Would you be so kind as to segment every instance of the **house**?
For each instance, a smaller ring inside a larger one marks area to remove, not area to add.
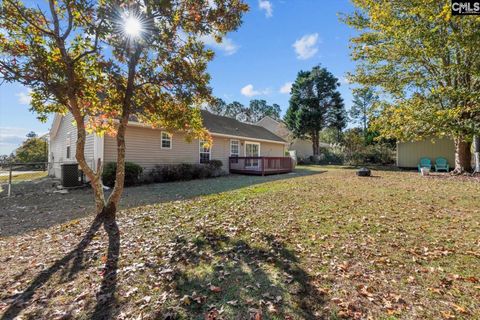
[[[222,161],[224,171],[230,168],[230,157],[239,158],[232,161],[234,170],[240,171],[248,169],[253,172],[265,173],[269,164],[272,173],[281,165],[278,161],[284,157],[287,146],[286,141],[261,126],[243,123],[231,118],[215,115],[202,109],[201,113],[204,126],[212,136],[212,143],[210,147],[205,146],[203,141],[195,140],[188,143],[185,139],[185,134],[181,132],[169,132],[137,122],[130,121],[126,131],[126,161],[133,162],[143,167],[146,172],[158,165],[164,165],[186,163],[205,163],[213,159]],[[57,114],[54,119],[50,133],[49,156],[49,162],[53,163],[50,170],[50,176],[61,177],[61,164],[76,163],[75,155],[76,149],[76,129],[73,123],[73,117],[70,113],[64,116]],[[105,135],[101,137],[90,133],[86,138],[85,149],[85,156],[88,163],[94,169],[99,159],[106,163],[116,161],[116,138]],[[242,157],[275,157],[279,159],[272,159],[266,161],[262,159],[242,159]],[[286,161],[282,159],[282,163]]]
[[[453,140],[448,138],[438,138],[434,140],[427,140],[407,142],[397,142],[397,154],[396,163],[399,168],[417,168],[420,158],[425,157],[430,158],[433,164],[436,158],[441,157],[446,158],[452,168],[455,162],[455,146]]]
[[[303,139],[293,138],[293,135],[283,122],[274,119],[268,116],[266,116],[256,123],[256,124],[265,128],[288,142],[288,151],[295,151],[295,155],[299,158],[307,158],[313,155],[313,146],[310,140]],[[326,143],[320,142],[320,147],[327,148],[331,146]]]

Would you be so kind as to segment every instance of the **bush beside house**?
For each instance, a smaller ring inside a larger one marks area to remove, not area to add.
[[[221,170],[223,163],[219,160],[212,160],[205,164],[189,164],[187,163],[175,165],[157,165],[145,178],[145,182],[154,182],[158,183],[161,182],[184,181],[198,179],[202,179],[221,176],[224,172]]]
[[[141,176],[143,171],[142,167],[132,162],[125,162],[125,177],[124,186],[131,186],[140,184],[141,180]],[[110,187],[114,186],[116,178],[116,163],[110,162],[105,165],[102,175],[103,184]]]
[[[158,165],[153,169],[147,173],[144,174],[142,167],[137,164],[130,162],[126,162],[125,167],[125,186],[132,186],[147,183],[155,183],[179,181],[185,181],[197,179],[202,179],[221,176],[225,173],[222,170],[222,162],[219,160],[212,160],[205,164],[190,164],[186,163],[173,165]],[[116,164],[112,162],[106,164],[102,176],[103,184],[110,187],[114,185],[115,180]]]

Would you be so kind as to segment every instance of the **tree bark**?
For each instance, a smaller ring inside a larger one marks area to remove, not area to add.
[[[454,137],[455,149],[455,168],[453,172],[455,174],[462,174],[466,172],[471,171],[471,156],[470,143],[466,141],[463,137]]]
[[[60,27],[54,0],[49,0],[49,5],[54,24],[54,39],[61,53],[68,88],[66,93],[68,101],[66,101],[67,107],[74,117],[77,127],[76,155],[75,156],[80,167],[90,181],[93,190],[97,215],[104,211],[103,210],[105,206],[105,199],[103,190],[103,186],[101,181],[102,167],[101,161],[98,162],[98,166],[95,171],[90,167],[85,159],[85,155],[84,153],[86,137],[85,122],[85,116],[80,112],[79,101],[77,91],[77,79],[75,71],[75,61],[73,60],[65,46],[65,41],[64,36],[69,34],[60,35]]]
[[[107,213],[110,218],[115,218],[115,214],[124,189],[125,173],[125,135],[130,115],[130,109],[132,102],[132,98],[134,93],[135,85],[136,68],[141,52],[141,47],[136,47],[135,51],[130,58],[128,65],[128,73],[127,84],[122,105],[122,114],[117,133],[117,151],[116,174],[116,178],[114,188],[107,202]]]
[[[313,152],[313,156],[316,157],[320,155],[319,146],[319,139],[318,132],[313,132],[311,135],[312,144]]]

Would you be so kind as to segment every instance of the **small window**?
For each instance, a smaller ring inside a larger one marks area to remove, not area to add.
[[[70,159],[71,157],[71,133],[69,132],[67,133],[66,142],[66,159]]]
[[[238,157],[240,155],[240,151],[239,140],[231,140],[230,143],[230,156],[234,157]]]
[[[172,135],[166,132],[161,132],[161,148],[164,149],[171,149],[172,147]]]
[[[200,150],[200,163],[208,163],[210,160],[211,153],[211,149],[209,145],[208,147],[207,141],[200,140],[199,148]]]

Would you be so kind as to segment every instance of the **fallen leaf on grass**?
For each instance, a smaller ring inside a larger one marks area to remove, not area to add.
[[[214,309],[209,310],[205,316],[205,320],[215,320],[219,319],[219,313],[217,309],[216,308],[212,308]]]
[[[238,304],[238,300],[230,300],[232,301],[227,301],[227,304],[233,306],[237,306]]]
[[[210,289],[211,292],[218,293],[222,291],[222,289],[221,288],[217,286],[211,285],[209,289]]]
[[[267,311],[272,314],[276,314],[278,313],[278,309],[277,308],[273,303],[269,302],[267,304]]]
[[[443,319],[448,319],[446,320],[455,319],[457,318],[450,312],[448,311],[441,311],[441,312]]]

